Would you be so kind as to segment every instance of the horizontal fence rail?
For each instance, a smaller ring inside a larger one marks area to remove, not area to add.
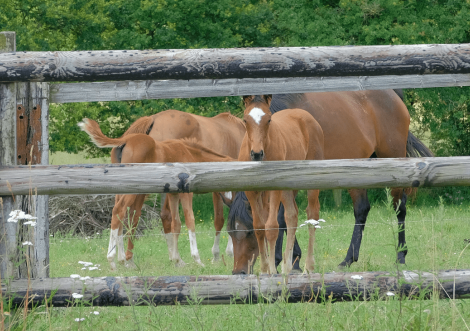
[[[0,54],[0,82],[28,81],[32,82],[81,81],[191,79],[264,78],[342,76],[418,75],[437,74],[463,74],[470,73],[470,44],[440,44],[436,45],[353,46],[331,47],[292,47],[270,48],[143,50],[40,52],[13,52]]]
[[[395,75],[352,77],[326,77],[260,78],[229,79],[175,80],[120,81],[104,82],[78,83],[66,83],[54,84],[50,86],[50,102],[55,103],[89,102],[98,101],[114,101],[156,99],[210,97],[294,93],[345,91],[394,89],[464,86],[470,86],[470,74],[441,74],[439,75]]]
[[[72,293],[84,295],[80,300],[91,302],[96,306],[158,305],[191,304],[199,301],[203,304],[253,303],[271,301],[283,297],[291,302],[333,301],[331,302],[348,301],[376,300],[394,296],[430,298],[433,287],[441,298],[470,298],[470,270],[448,270],[435,273],[404,271],[394,274],[383,272],[334,273],[301,275],[290,275],[286,277],[279,275],[268,276],[264,275],[232,276],[174,276],[152,277],[98,277],[81,280],[68,278],[53,278],[37,280],[31,280],[30,286],[27,279],[10,281],[9,286],[2,284],[2,296],[13,296],[13,305],[18,306],[23,304],[29,288],[28,294],[32,304],[41,304],[46,297],[54,307],[71,306],[74,300]],[[55,294],[51,297],[54,290]]]
[[[119,164],[38,166],[8,166],[0,167],[0,195],[21,194],[88,194],[161,193],[188,192],[202,193],[206,192],[299,189],[377,188],[394,187],[465,186],[470,186],[470,157],[444,157],[440,158],[363,159],[343,160],[251,162],[189,163],[141,164]]]

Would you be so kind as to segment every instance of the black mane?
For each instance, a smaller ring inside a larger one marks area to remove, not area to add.
[[[234,230],[235,228],[235,223],[237,219],[249,230],[253,229],[253,221],[251,213],[251,209],[248,208],[249,204],[248,199],[244,191],[236,193],[229,212],[227,226],[227,231]]]
[[[274,94],[271,101],[270,108],[271,113],[275,113],[282,110],[286,109],[295,108],[302,108],[301,106],[305,101],[305,94],[301,93],[296,93],[292,94]]]

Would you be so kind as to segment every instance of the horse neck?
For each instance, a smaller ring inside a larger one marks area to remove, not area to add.
[[[274,120],[272,120],[270,125],[268,129],[267,136],[264,148],[267,156],[269,152],[276,152],[284,146],[285,146],[285,142],[282,138],[282,132],[278,122]]]

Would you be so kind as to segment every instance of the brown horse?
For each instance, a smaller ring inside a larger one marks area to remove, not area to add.
[[[376,157],[387,158],[405,157],[434,156],[409,130],[410,116],[402,98],[402,90],[373,90],[372,91],[334,92],[273,95],[270,107],[271,113],[275,115],[283,113],[285,109],[300,108],[309,112],[321,126],[324,136],[324,159],[350,159]],[[240,191],[234,199],[230,210],[227,228],[234,241],[234,274],[248,272],[248,262],[253,256],[257,256],[257,243],[253,234],[253,223],[251,214]],[[340,267],[348,266],[358,260],[362,236],[370,206],[365,189],[350,189],[349,193],[352,198],[354,206],[355,225],[349,249],[345,258]],[[396,188],[391,191],[395,208],[398,208],[397,217],[400,230],[398,237],[399,250],[397,257],[398,263],[404,263],[407,252],[405,236],[406,197],[405,190]],[[281,208],[278,219],[280,229],[285,227],[284,222]],[[277,251],[280,251],[282,246],[282,231],[278,239]]]
[[[142,133],[147,134],[155,140],[160,141],[171,139],[193,138],[197,140],[199,144],[220,154],[229,156],[233,158],[237,158],[241,143],[245,132],[245,128],[242,120],[228,113],[223,113],[210,118],[192,114],[176,110],[167,110],[151,116],[143,117],[134,122],[124,135],[134,133]],[[218,260],[220,255],[219,251],[220,233],[224,225],[223,208],[223,204],[220,196],[216,191],[213,195],[214,219],[214,224],[216,232],[212,252],[214,261]],[[161,217],[165,234],[171,233],[171,214],[169,204],[169,200],[165,199],[161,212]],[[119,157],[120,149],[114,147],[111,153],[112,163],[119,163]],[[226,249],[226,255],[233,256],[233,248],[231,236]],[[118,254],[118,260],[124,262],[124,255]],[[115,247],[110,245],[110,249],[113,250]],[[113,251],[107,253],[113,255]]]
[[[119,147],[119,150],[115,150],[114,156],[119,158],[120,163],[154,163],[177,162],[216,162],[235,161],[230,157],[222,155],[202,146],[193,139],[176,139],[159,142],[145,134],[127,134],[115,139],[105,136],[101,131],[98,124],[94,120],[85,119],[78,125],[87,133],[98,147]],[[124,250],[123,241],[118,238],[123,233],[123,223],[129,222],[130,234],[126,256],[127,262],[133,257],[132,250],[134,246],[132,238],[140,216],[145,194],[136,195],[117,195],[112,215],[110,242],[108,250],[108,259],[113,270],[115,268],[114,259],[116,252],[115,246],[118,245],[118,255],[123,255]],[[200,259],[197,247],[195,232],[195,221],[192,209],[192,193],[167,194],[171,218],[170,231],[165,232],[170,258],[178,266],[184,265],[178,251],[177,243],[181,227],[178,210],[179,200],[182,203],[190,241],[191,255],[198,264],[203,265]]]
[[[239,161],[311,160],[323,160],[323,131],[312,115],[301,109],[288,109],[282,112],[272,115],[269,109],[271,96],[244,96],[245,109],[243,118],[246,126],[246,132],[239,154]],[[281,270],[285,274],[289,273],[292,267],[292,255],[298,218],[298,213],[294,191],[287,190],[285,191],[265,191],[263,197],[262,192],[249,191],[245,192],[253,213],[253,224],[261,258],[261,272],[276,273],[274,252],[279,230],[277,219],[280,201],[284,204],[287,227],[287,240],[284,263]],[[309,190],[308,198],[307,217],[318,221],[320,205],[318,199],[319,190]],[[313,255],[313,247],[315,231],[315,227],[310,227],[309,234],[308,256],[306,262],[307,271],[313,271],[314,264]],[[269,246],[270,253],[268,259],[265,244],[265,237]]]

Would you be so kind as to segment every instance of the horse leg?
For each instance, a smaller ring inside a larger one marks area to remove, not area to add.
[[[214,218],[214,225],[216,232],[214,242],[212,249],[213,258],[213,262],[217,262],[219,259],[219,255],[220,251],[219,249],[220,235],[224,224],[223,209],[223,203],[221,198],[218,192],[213,192],[213,196]]]
[[[172,219],[172,215],[170,210],[168,194],[165,194],[165,197],[163,205],[161,209],[161,219],[166,241],[169,254],[169,259],[172,260],[173,256],[173,235],[171,229]],[[177,209],[178,214],[179,216],[179,212]]]
[[[266,224],[265,225],[266,238],[268,243],[269,251],[268,261],[269,267],[269,271],[272,275],[277,273],[275,262],[275,258],[276,242],[278,238],[279,232],[279,225],[277,221],[277,216],[281,199],[282,191],[269,191],[269,212]]]
[[[284,254],[284,259],[282,265],[282,274],[289,274],[292,269],[292,264],[293,250],[295,239],[295,234],[297,226],[298,220],[298,209],[295,202],[295,197],[293,191],[282,191],[281,200],[284,206],[285,210],[285,217],[287,228],[287,235],[286,248]]]
[[[168,193],[167,196],[169,199],[169,205],[172,219],[171,228],[172,239],[171,240],[171,249],[169,249],[170,253],[172,254],[170,258],[174,262],[176,267],[182,267],[187,264],[181,259],[178,249],[178,240],[181,229],[181,222],[178,209],[179,205],[179,201],[180,199],[179,194]]]
[[[393,198],[394,210],[397,211],[398,227],[398,246],[397,261],[401,264],[405,264],[405,258],[408,252],[405,237],[405,225],[406,209],[406,205],[407,197],[403,189],[399,188],[391,189],[391,194]]]
[[[126,261],[126,266],[131,268],[136,266],[132,260],[133,255],[132,251],[134,247],[134,243],[135,239],[134,236],[141,214],[142,207],[145,199],[145,194],[140,194],[135,196],[134,202],[129,210],[129,228],[127,229],[128,241],[128,245],[127,250],[125,256]]]
[[[191,255],[196,263],[203,267],[205,266],[201,261],[198,250],[197,245],[195,229],[195,220],[193,212],[192,205],[193,193],[180,193],[180,198],[184,213],[186,226],[187,226],[190,244]]]
[[[118,242],[119,233],[123,234],[122,233],[122,224],[118,216],[118,215],[122,214],[121,210],[122,206],[120,204],[120,200],[123,195],[115,195],[115,204],[112,211],[112,216],[109,242],[107,256],[108,261],[110,264],[111,270],[116,270],[116,265],[114,261],[118,247],[119,243]],[[123,242],[122,245],[123,248]]]
[[[113,207],[111,224],[110,241],[109,241],[107,258],[111,266],[112,271],[116,269],[116,264],[115,266],[114,260],[116,253],[118,253],[118,262],[123,263],[125,262],[124,246],[123,241],[123,224],[125,220],[127,213],[127,208],[132,206],[134,202],[136,195],[116,195],[115,202],[115,206]]]
[[[343,262],[340,263],[339,268],[348,267],[354,262],[357,262],[359,255],[360,247],[367,217],[370,210],[370,204],[367,195],[367,191],[364,189],[350,189],[349,193],[352,198],[354,208],[355,224],[350,245],[346,256]]]
[[[258,243],[261,269],[261,273],[268,273],[268,268],[267,255],[265,241],[265,221],[264,216],[267,214],[263,210],[263,205],[262,201],[261,192],[251,191],[246,191],[245,193],[251,206],[253,219],[253,227],[255,231],[255,235]]]
[[[306,210],[308,219],[319,220],[319,215],[320,205],[318,197],[319,197],[319,190],[307,190],[308,200],[308,205]],[[316,227],[309,225],[309,236],[308,251],[306,261],[306,270],[309,272],[313,272],[315,263],[314,254],[315,233]]]

